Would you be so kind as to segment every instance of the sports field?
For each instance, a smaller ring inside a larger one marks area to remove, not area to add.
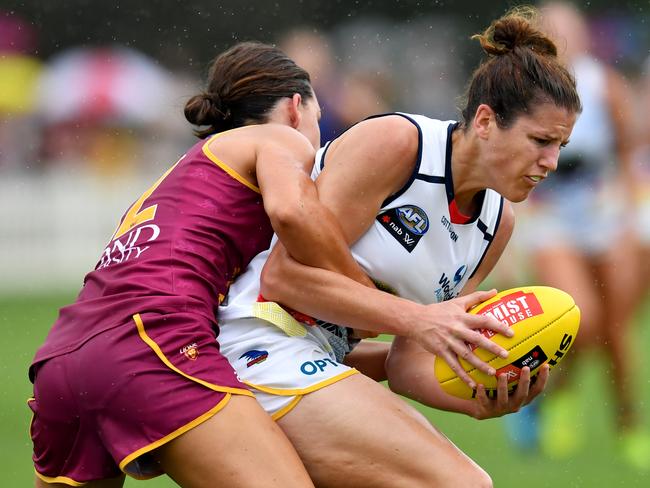
[[[504,437],[502,420],[478,421],[458,415],[424,409],[426,416],[492,475],[496,487],[557,487],[650,487],[650,473],[631,472],[618,457],[616,433],[609,420],[611,404],[606,386],[610,380],[605,367],[595,358],[572,372],[574,384],[580,384],[587,413],[580,416],[578,421],[586,436],[586,443],[579,454],[569,460],[549,460],[533,453],[521,453],[511,448]],[[31,444],[27,433],[30,416],[25,401],[31,392],[26,371],[35,349],[40,344],[56,314],[58,307],[72,300],[73,294],[60,294],[17,297],[0,297],[0,323],[4,331],[2,358],[0,362],[2,385],[0,397],[0,487],[19,488],[33,486],[33,473],[30,460]],[[650,302],[637,318],[634,335],[635,352],[641,359],[642,365],[650,347]],[[644,418],[650,419],[650,381],[643,367],[635,379],[643,399],[641,407]],[[151,488],[177,486],[168,479],[162,477],[148,482],[127,481],[126,486],[142,486]]]

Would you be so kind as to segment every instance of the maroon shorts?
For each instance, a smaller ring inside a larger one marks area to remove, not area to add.
[[[219,351],[218,344],[206,320],[193,314],[145,314],[134,316],[133,321],[101,333],[74,351],[37,364],[33,398],[28,403],[33,412],[31,435],[34,445],[34,462],[37,475],[46,482],[58,482],[73,485],[99,479],[116,477],[123,471],[134,477],[144,479],[160,475],[161,471],[148,453],[154,449],[173,439],[216,414],[227,402],[232,394],[252,395],[238,379],[233,369]]]

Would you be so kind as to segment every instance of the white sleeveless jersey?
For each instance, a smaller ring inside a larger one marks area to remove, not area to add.
[[[456,126],[455,122],[434,120],[420,115],[396,114],[407,118],[418,128],[420,143],[418,160],[410,179],[402,189],[385,201],[372,226],[352,247],[353,255],[370,277],[387,290],[405,298],[424,304],[436,303],[457,296],[480,264],[498,228],[504,199],[492,190],[485,190],[480,212],[466,224],[453,224],[449,209],[454,197],[451,169],[451,134]],[[325,164],[328,146],[319,151],[312,177],[316,178]]]
[[[478,267],[489,247],[498,228],[503,206],[503,197],[491,190],[484,190],[480,211],[466,224],[453,224],[449,209],[454,197],[451,170],[451,134],[456,126],[456,122],[435,120],[419,115],[397,114],[408,119],[417,127],[420,141],[418,159],[411,177],[404,187],[385,201],[371,227],[351,248],[353,255],[370,277],[383,289],[422,304],[436,303],[457,296]],[[280,308],[261,310],[258,302],[260,273],[269,251],[265,251],[256,257],[231,287],[226,301],[221,306],[218,313],[219,321],[226,323],[231,320],[249,317],[260,317],[277,324],[284,321],[283,329],[287,327]],[[312,177],[317,178],[326,162],[328,144],[317,153]],[[331,332],[331,324],[318,323]]]

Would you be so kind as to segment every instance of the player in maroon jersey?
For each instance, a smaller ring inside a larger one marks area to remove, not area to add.
[[[208,89],[188,102],[184,111],[189,122],[205,129],[196,131],[201,140],[186,153],[128,209],[93,271],[85,277],[83,288],[74,304],[64,307],[29,369],[35,395],[28,403],[34,414],[31,430],[37,487],[84,484],[95,487],[123,486],[125,472],[139,479],[166,473],[182,486],[313,486],[290,443],[241,382],[218,349],[216,312],[229,284],[257,253],[268,247],[274,229],[295,259],[314,266],[344,268],[361,280],[367,280],[353,260],[336,221],[319,202],[309,174],[320,136],[318,122],[320,110],[307,73],[276,48],[256,43],[241,43],[217,57],[212,64]]]

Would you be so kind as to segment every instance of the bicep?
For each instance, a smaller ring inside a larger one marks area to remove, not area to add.
[[[283,131],[275,135],[273,140],[262,142],[257,147],[255,171],[258,185],[262,194],[265,208],[271,218],[274,213],[293,205],[298,205],[306,199],[317,198],[316,190],[310,175],[309,170],[313,164],[314,152],[308,142],[300,134]]]

